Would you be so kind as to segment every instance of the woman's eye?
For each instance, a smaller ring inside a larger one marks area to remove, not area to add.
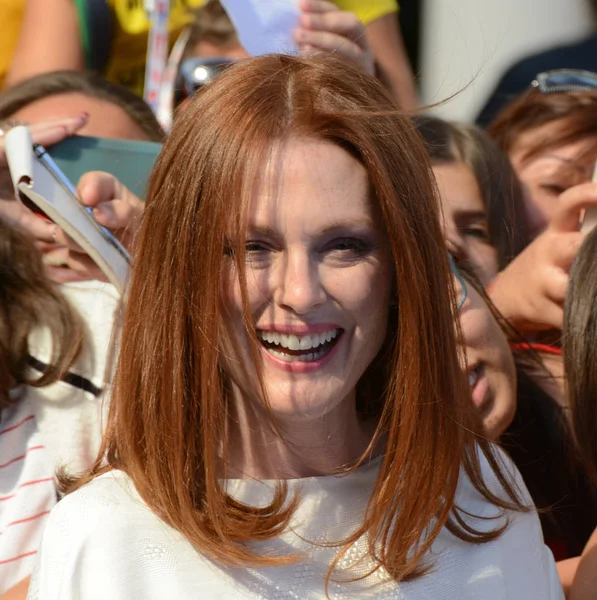
[[[268,251],[268,247],[264,243],[257,241],[249,241],[245,243],[245,251],[247,254],[252,253],[256,253]]]
[[[551,184],[543,183],[545,184],[540,184],[540,188],[547,193],[552,196],[559,196],[568,189],[566,186],[555,184]]]
[[[489,232],[485,227],[481,226],[472,226],[464,229],[463,232],[464,236],[469,237],[473,237],[480,240],[488,242],[490,241]]]
[[[340,254],[347,257],[360,257],[367,253],[370,249],[370,244],[357,238],[341,238],[333,241],[327,245],[326,250],[329,251]]]

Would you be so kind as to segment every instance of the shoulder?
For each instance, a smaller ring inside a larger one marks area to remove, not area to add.
[[[97,478],[60,501],[51,514],[43,537],[39,564],[32,585],[40,600],[64,600],[106,598],[117,600],[128,598],[142,598],[149,600],[167,597],[186,599],[203,592],[202,587],[215,579],[208,561],[197,553],[183,536],[160,520],[147,506],[136,492],[129,478],[122,472],[112,471]]]
[[[470,543],[458,538],[444,530],[434,542],[433,553],[437,558],[436,568],[438,575],[453,576],[452,569],[457,565],[467,597],[494,598],[540,598],[548,600],[564,600],[553,556],[544,543],[540,522],[522,478],[510,458],[499,447],[492,445],[489,450],[492,461],[477,447],[478,470],[477,474],[482,486],[500,500],[509,501],[508,497],[500,480],[499,472],[513,488],[524,506],[525,510],[512,510],[501,507],[485,498],[473,483],[466,472],[462,469],[455,501],[455,512],[468,526],[479,532],[501,532],[498,536],[484,543]]]

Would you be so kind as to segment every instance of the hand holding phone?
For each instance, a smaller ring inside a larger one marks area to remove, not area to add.
[[[79,200],[75,188],[59,169],[43,147],[32,145],[30,131],[25,127],[16,127],[8,132],[6,139],[7,158],[15,188],[19,197],[27,203],[32,203],[48,218],[54,222],[86,252],[106,276],[121,292],[124,288],[130,259],[128,252],[110,231],[96,223],[91,209],[83,205]]]

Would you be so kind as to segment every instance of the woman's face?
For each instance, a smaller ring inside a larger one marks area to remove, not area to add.
[[[510,155],[513,166],[525,188],[525,209],[533,237],[537,236],[547,227],[559,205],[559,196],[569,188],[590,181],[597,156],[594,139],[581,140],[537,155],[530,159],[526,158],[528,149],[535,144],[538,136],[542,138],[547,137],[549,124],[521,135],[520,140],[514,147]]]
[[[18,111],[11,118],[17,121],[30,124],[59,120],[64,118],[75,117],[86,111],[89,116],[87,122],[77,133],[83,135],[118,139],[147,140],[148,136],[142,129],[127,113],[124,109],[110,102],[91,97],[78,93],[68,93],[46,97],[31,103]]]
[[[321,418],[344,402],[354,407],[355,386],[382,346],[386,333],[391,281],[386,245],[378,216],[372,207],[367,174],[364,168],[344,150],[327,142],[297,138],[275,148],[255,187],[246,235],[246,270],[249,312],[257,331],[266,392],[273,412],[282,419]],[[243,365],[252,365],[248,333],[243,320],[243,307],[239,281],[231,260],[224,284],[224,295],[232,339]],[[232,361],[227,362],[245,397],[257,397],[258,386],[254,368],[249,370],[249,381],[237,374]]]
[[[444,233],[450,252],[458,258],[468,261],[474,268],[482,282],[486,287],[498,273],[497,251],[490,242],[487,217],[480,190],[472,170],[463,163],[445,163],[433,167],[439,190],[444,222]]]
[[[504,432],[511,422],[515,414],[517,402],[517,379],[513,357],[506,337],[499,325],[481,296],[471,285],[467,285],[467,298],[460,310],[460,319],[465,348],[469,380],[473,402],[479,411],[484,425],[490,439],[495,440]],[[462,288],[456,280],[457,292]]]

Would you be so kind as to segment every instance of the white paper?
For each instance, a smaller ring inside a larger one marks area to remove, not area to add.
[[[299,0],[220,0],[236,29],[240,42],[250,55],[254,56],[273,53],[278,54],[298,54],[298,47],[293,38],[293,31],[298,27],[301,12],[298,5]]]
[[[24,179],[33,180],[33,171],[32,140],[30,132],[28,128],[24,126],[18,126],[9,130],[5,136],[5,150],[14,187],[16,188],[20,181]]]

